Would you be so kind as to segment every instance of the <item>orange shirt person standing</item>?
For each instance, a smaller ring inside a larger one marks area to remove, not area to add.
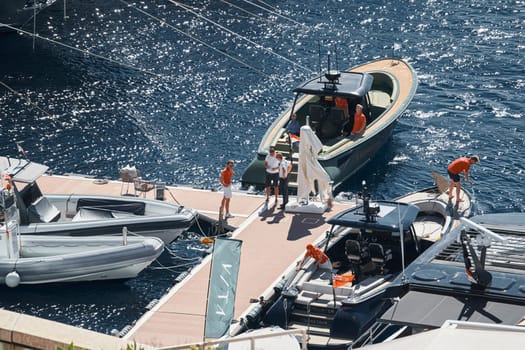
[[[366,117],[362,111],[364,107],[360,104],[356,104],[356,109],[354,115],[354,121],[353,128],[351,132],[352,137],[353,136],[360,136],[364,131],[366,127]]]
[[[332,271],[332,264],[328,256],[320,249],[316,247],[309,243],[306,247],[306,252],[301,262],[296,265],[296,271],[300,270],[307,258],[311,257],[316,261],[316,265],[321,269]]]
[[[230,212],[230,207],[229,209],[230,201],[232,197],[232,191],[231,187],[232,183],[232,179],[235,174],[233,170],[234,162],[233,160],[228,160],[225,168],[221,172],[219,180],[223,188],[223,197],[221,202],[220,211],[221,214],[225,208],[226,210],[225,219],[233,217]]]
[[[461,202],[463,201],[460,197],[460,190],[461,186],[459,174],[463,173],[467,182],[472,183],[469,177],[469,170],[471,165],[479,162],[479,157],[476,155],[474,155],[469,158],[467,157],[462,157],[455,160],[449,164],[447,169],[450,179],[451,179],[449,187],[449,200],[451,200],[454,196],[452,192],[454,187],[456,188],[456,192],[457,202]]]
[[[348,101],[346,98],[340,97],[335,97],[334,101],[335,105],[336,108],[340,108],[343,109],[344,116],[347,120],[349,116],[348,105]]]

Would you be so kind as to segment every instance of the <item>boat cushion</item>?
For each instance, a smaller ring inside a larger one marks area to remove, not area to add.
[[[77,221],[100,220],[110,219],[115,218],[110,210],[101,209],[97,208],[90,208],[82,207],[72,219],[72,221]]]
[[[59,210],[51,203],[49,201],[46,197],[42,196],[33,202],[28,208],[29,219],[31,223],[46,223],[55,222],[59,220],[61,214]]]
[[[342,296],[347,297],[353,295],[353,290],[350,288],[335,288],[331,285],[329,285],[325,282],[326,283],[317,283],[314,281],[310,282],[304,282],[302,285],[302,291],[315,293],[322,294],[330,294],[330,295],[334,294],[337,296]]]
[[[146,204],[141,201],[132,201],[118,200],[110,198],[106,199],[102,198],[79,198],[77,206],[77,211],[84,207],[89,207],[89,209],[101,209],[112,210],[116,211],[127,212],[137,215],[145,215],[145,210]]]

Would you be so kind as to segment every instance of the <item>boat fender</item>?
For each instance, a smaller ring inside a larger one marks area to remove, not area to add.
[[[205,237],[201,239],[201,243],[204,244],[212,244],[214,241],[214,239],[210,237]]]
[[[283,278],[280,281],[275,284],[273,288],[275,292],[275,293],[280,294],[285,287],[287,282],[287,280]]]
[[[5,278],[5,282],[7,286],[13,288],[18,286],[20,282],[20,278],[19,274],[15,271],[11,271],[13,272],[8,273]]]
[[[248,323],[251,327],[253,327],[259,323],[262,310],[262,305],[260,304],[256,304],[250,311],[246,316]]]

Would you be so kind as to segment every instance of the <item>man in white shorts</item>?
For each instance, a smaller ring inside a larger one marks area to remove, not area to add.
[[[233,217],[230,212],[230,207],[229,209],[230,201],[232,197],[232,190],[231,186],[232,182],[232,179],[235,174],[233,170],[234,162],[233,160],[228,160],[225,168],[221,172],[219,180],[223,188],[223,192],[224,194],[221,202],[220,213],[221,213],[226,209],[225,219]]]

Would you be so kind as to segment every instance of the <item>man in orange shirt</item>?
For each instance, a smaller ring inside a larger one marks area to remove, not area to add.
[[[363,107],[361,104],[356,104],[356,109],[354,115],[354,124],[351,133],[352,136],[361,136],[364,131],[366,127],[366,117],[362,111]]]
[[[301,262],[296,265],[296,271],[300,270],[307,258],[311,257],[315,260],[317,265],[319,269],[324,269],[332,272],[332,264],[328,256],[320,249],[316,247],[309,243],[306,247],[306,252]]]
[[[449,176],[451,180],[449,187],[449,200],[451,200],[454,196],[452,192],[454,187],[456,188],[456,192],[457,202],[461,202],[463,201],[460,197],[460,190],[461,186],[459,174],[463,173],[467,182],[472,183],[469,177],[469,170],[471,165],[479,162],[479,157],[476,155],[474,155],[469,158],[467,157],[462,157],[457,159],[450,163],[447,169]]]
[[[232,179],[235,174],[233,170],[234,162],[233,160],[228,160],[225,168],[221,172],[219,180],[222,186],[223,186],[223,190],[224,194],[222,199],[220,209],[221,214],[225,208],[226,210],[225,219],[233,217],[230,212],[229,206],[230,204],[230,200],[232,196],[232,191],[231,187]]]
[[[334,101],[335,105],[336,108],[340,108],[343,109],[344,116],[347,120],[349,116],[348,105],[348,101],[346,98],[340,97],[335,97]]]

